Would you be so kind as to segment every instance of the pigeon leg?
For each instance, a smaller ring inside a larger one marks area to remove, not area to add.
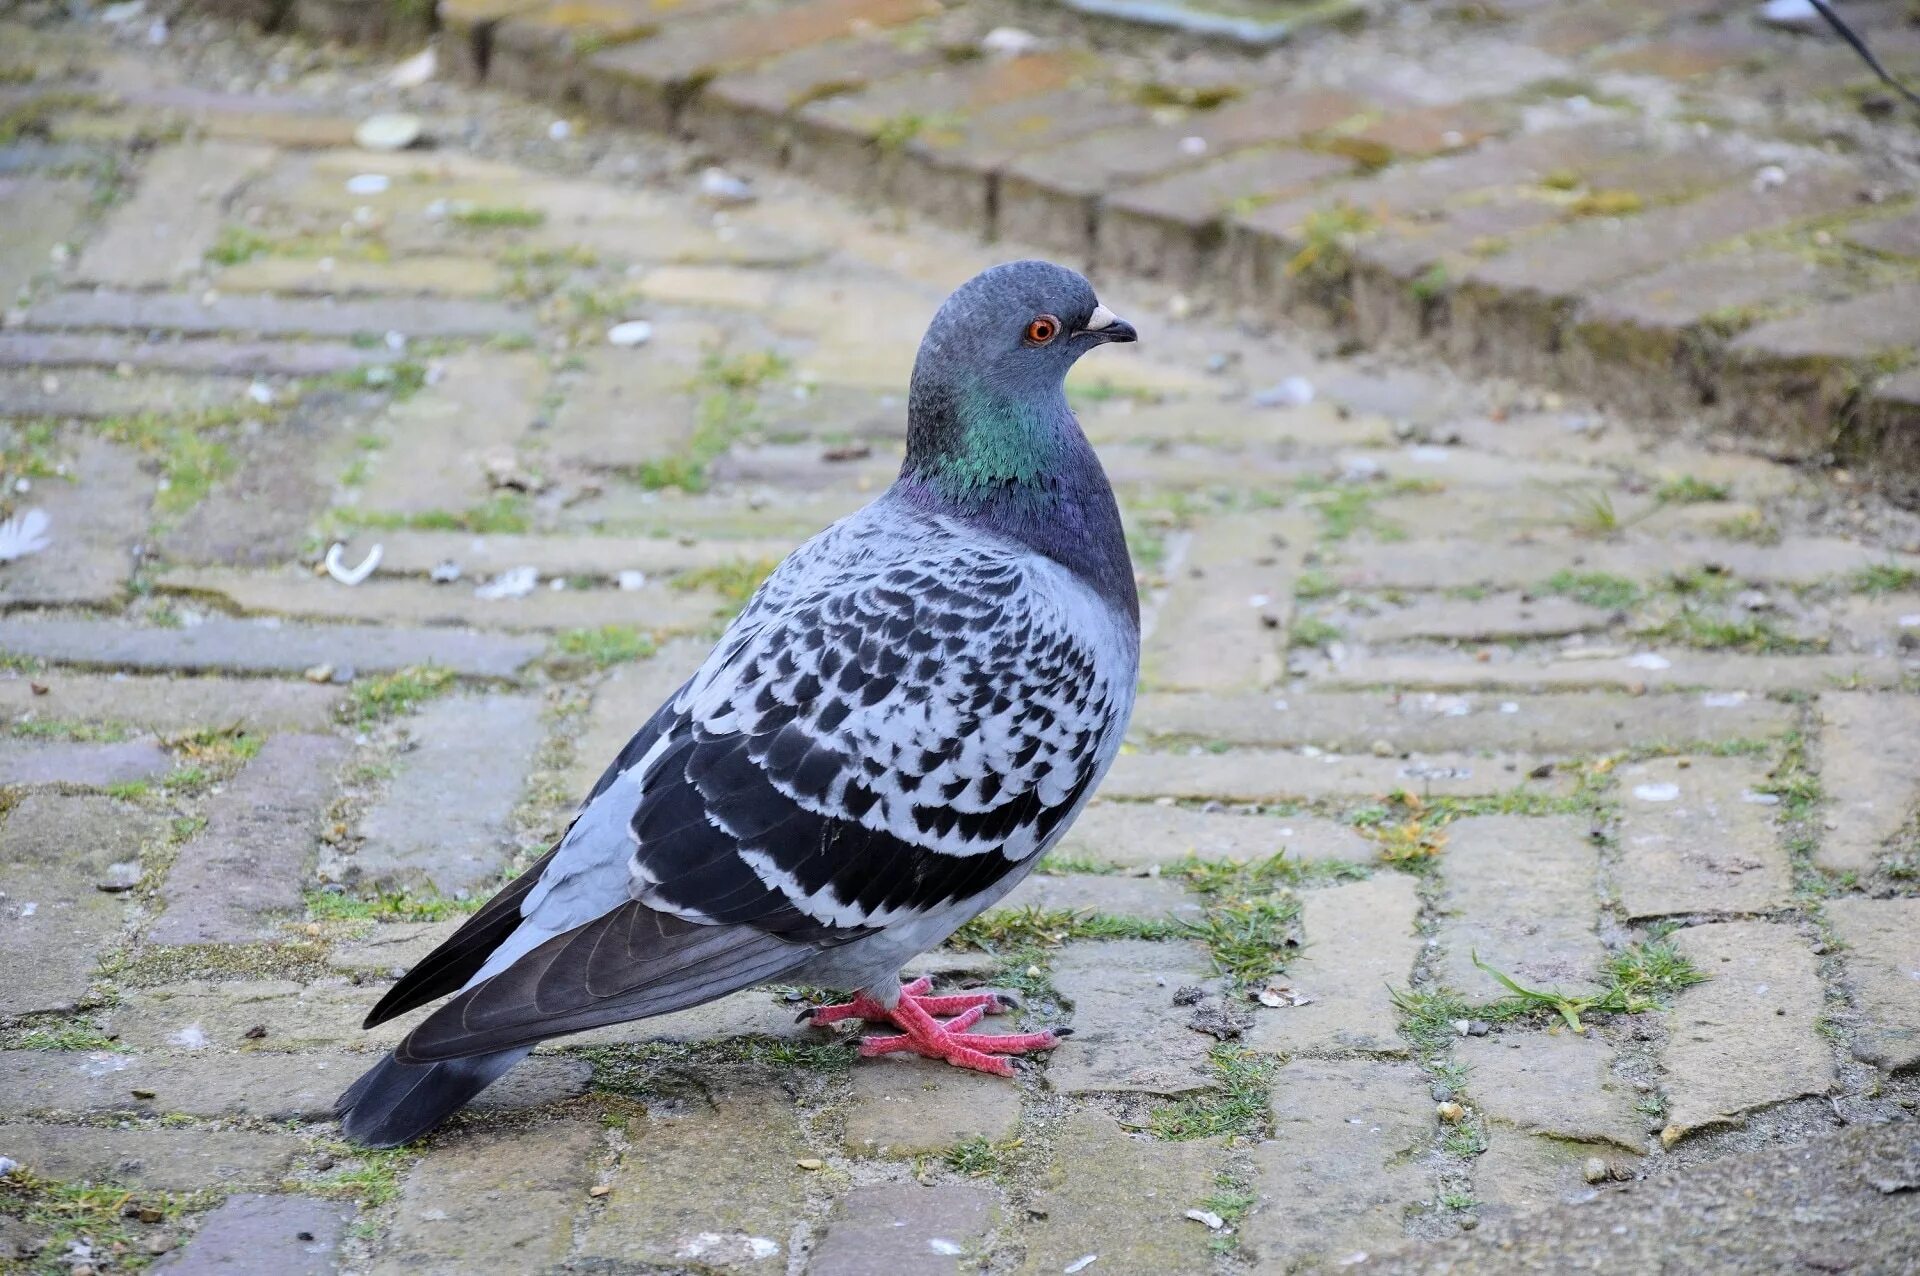
[[[903,1031],[900,1035],[863,1038],[858,1052],[866,1058],[908,1049],[927,1058],[942,1059],[954,1066],[1011,1078],[1013,1071],[1007,1060],[996,1056],[1050,1049],[1058,1045],[1062,1036],[1051,1031],[998,1035],[965,1032],[988,1011],[984,1004],[975,1004],[944,1024],[928,1011],[925,1002],[943,1000],[903,994],[898,1005],[884,1016]]]

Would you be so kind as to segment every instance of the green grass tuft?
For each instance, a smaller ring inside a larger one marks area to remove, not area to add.
[[[351,725],[365,725],[411,712],[421,704],[444,693],[451,688],[455,680],[454,671],[438,666],[412,666],[392,673],[355,682],[339,713],[342,719]]]

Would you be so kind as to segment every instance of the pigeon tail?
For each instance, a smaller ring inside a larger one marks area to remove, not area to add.
[[[531,1052],[531,1045],[474,1056],[429,1062],[404,1063],[390,1053],[344,1092],[334,1107],[345,1135],[352,1142],[371,1148],[394,1148],[422,1135],[459,1109]]]

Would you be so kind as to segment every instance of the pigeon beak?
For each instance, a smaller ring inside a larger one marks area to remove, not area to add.
[[[1090,335],[1102,342],[1134,342],[1138,337],[1136,329],[1129,323],[1116,315],[1103,304],[1098,304],[1079,335]]]

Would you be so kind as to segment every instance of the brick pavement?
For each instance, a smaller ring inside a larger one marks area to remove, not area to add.
[[[592,774],[786,546],[879,491],[898,455],[902,388],[918,330],[947,287],[1014,249],[863,210],[771,174],[754,203],[717,212],[698,195],[699,151],[591,126],[555,140],[550,113],[480,89],[379,87],[385,68],[181,18],[157,51],[144,29],[16,20],[0,28],[0,90],[26,123],[0,150],[0,201],[31,234],[0,249],[10,311],[0,342],[7,503],[51,512],[52,546],[0,569],[0,952],[0,1157],[0,1262],[33,1271],[208,1270],[235,1257],[289,1271],[1280,1271],[1425,1243],[1852,1124],[1913,1121],[1920,921],[1912,633],[1920,620],[1920,525],[1864,489],[1507,380],[1478,382],[1228,320],[1167,285],[1103,270],[1101,287],[1149,339],[1076,373],[1072,391],[1119,487],[1150,614],[1144,691],[1129,753],[1046,873],[923,965],[946,980],[1021,988],[1028,1018],[1079,1032],[1011,1086],[911,1059],[852,1066],[847,1040],[792,1022],[802,990],[777,989],[552,1045],[421,1146],[357,1154],[325,1118],[334,1094],[398,1033],[355,1026],[389,981],[558,828]],[[679,126],[705,137],[706,103],[734,102],[730,134],[850,164],[862,113],[717,5],[673,35],[714,62],[678,80],[625,44],[623,91],[673,103]],[[1054,52],[1017,65],[947,61],[927,94],[959,105],[897,156],[903,200],[1015,155],[1003,103],[1085,91]],[[1598,5],[1589,28],[1538,13],[1556,45],[1663,71],[1724,55],[1709,26],[1664,44]],[[548,39],[538,14],[458,5],[447,23],[498,24],[467,65],[603,68],[591,41]],[[434,148],[379,156],[342,145],[369,105],[404,101],[426,113]],[[1499,134],[1498,109],[1447,117],[1418,102],[1352,135],[1414,151],[1422,127]],[[912,6],[805,5],[818,39],[925,21]],[[1099,131],[1049,135],[1061,181],[1101,191]],[[1234,207],[1229,181],[1288,182],[1316,168],[1287,154],[1194,187]],[[349,565],[382,546],[373,575],[349,587],[318,568],[335,540]],[[926,45],[904,39],[858,55],[910,77]],[[1594,140],[1592,173],[1640,172],[1631,143]],[[1136,266],[1175,249],[1143,196]],[[1254,112],[1311,136],[1329,126],[1299,101]],[[1261,406],[1288,376],[1315,388],[1311,403]],[[605,330],[643,317],[653,341],[615,348]],[[344,21],[356,6],[300,5],[301,22]],[[605,29],[637,34],[638,10],[613,5]],[[1746,178],[1701,159],[1701,186]]]

